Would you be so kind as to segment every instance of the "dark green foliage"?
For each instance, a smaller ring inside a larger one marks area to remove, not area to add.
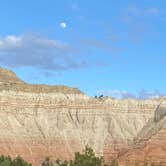
[[[69,162],[65,161],[57,160],[53,162],[52,160],[51,162],[49,158],[46,158],[44,162],[43,161],[42,166],[108,166],[108,165],[104,163],[103,157],[96,157],[94,151],[90,148],[86,147],[85,152],[83,154],[79,153],[80,152],[75,153],[75,158]],[[111,165],[111,166],[115,166],[114,165]],[[115,165],[116,166],[117,166],[119,165]]]
[[[100,94],[99,99],[101,99],[105,96],[103,95],[101,95]]]
[[[72,161],[70,162],[70,166],[99,166],[103,165],[104,161],[102,157],[96,157],[95,154],[91,148],[86,147],[85,152],[84,154],[80,154],[79,152],[77,153],[75,153],[75,157],[74,161]]]
[[[8,157],[2,155],[1,157],[0,155],[0,166],[33,166],[25,161],[20,157],[19,156],[12,160],[10,156],[6,156]]]
[[[42,166],[117,166],[119,165],[117,160],[113,160],[110,164],[106,164],[103,158],[104,157],[97,157],[94,152],[91,148],[86,147],[84,153],[78,153],[80,152],[75,153],[75,155],[74,160],[69,161],[71,162],[66,161],[56,160],[57,161],[52,161],[47,157],[43,163],[42,162]],[[136,161],[133,165],[129,165],[132,166],[160,166],[162,165],[157,165],[153,163],[149,164],[145,161],[144,163],[140,164],[140,163]]]
[[[49,157],[46,157],[45,161],[42,163],[42,166],[68,166],[69,165],[67,161],[63,161],[59,160],[59,159],[55,161],[51,161]]]
[[[94,96],[95,99],[102,99],[107,96],[101,95],[97,96]]]
[[[23,160],[20,156],[16,157],[12,162],[12,166],[32,166],[32,165]]]
[[[94,152],[91,148],[86,147],[84,153],[78,153],[80,152],[75,153],[75,155],[74,160],[68,161],[64,161],[58,160],[54,161],[52,160],[48,157],[46,157],[42,164],[42,166],[117,166],[119,165],[117,160],[113,160],[110,164],[106,164],[103,158],[104,157],[97,157]],[[19,156],[14,159],[13,159],[9,156],[2,156],[4,155],[0,156],[0,166],[33,166],[25,161],[20,157]],[[129,166],[162,166],[161,163],[157,165],[154,163],[149,163],[145,161],[144,163],[140,164],[137,161],[132,165]]]
[[[42,166],[53,166],[53,162],[51,161],[49,157],[46,157],[42,164]]]

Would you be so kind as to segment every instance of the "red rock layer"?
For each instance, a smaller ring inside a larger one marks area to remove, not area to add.
[[[82,151],[85,147],[87,145],[93,148],[98,155],[104,155],[105,159],[109,161],[114,158],[119,158],[123,165],[126,160],[132,162],[135,160],[143,161],[144,159],[165,162],[166,156],[165,158],[166,153],[165,149],[166,145],[166,134],[164,126],[160,124],[160,119],[166,116],[165,108],[159,112],[155,112],[156,107],[160,104],[160,99],[144,100],[136,100],[132,99],[118,100],[109,97],[101,98],[95,98],[87,96],[78,89],[64,86],[30,85],[20,80],[13,72],[0,68],[0,154],[15,156],[20,155],[26,160],[33,163],[35,166],[39,166],[46,156],[50,156],[55,159],[71,159],[76,151]],[[128,151],[128,143],[133,141],[133,139],[139,135],[143,141],[135,146],[131,146]],[[151,124],[147,123],[155,116],[157,122]],[[166,103],[166,99],[162,104]],[[157,128],[155,126],[159,124]]]
[[[149,162],[160,163],[160,166],[166,166],[166,128],[164,125],[163,127],[148,139],[142,140],[141,142],[137,143],[131,147],[127,151],[127,149],[123,152],[121,152],[121,156],[120,156],[119,160],[122,165],[122,166],[126,164],[127,163],[133,163],[136,161],[140,161],[138,162],[142,163],[145,161]]]

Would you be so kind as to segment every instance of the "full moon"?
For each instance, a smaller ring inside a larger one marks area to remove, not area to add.
[[[68,25],[64,22],[61,22],[60,25],[61,28],[65,29],[67,26]]]

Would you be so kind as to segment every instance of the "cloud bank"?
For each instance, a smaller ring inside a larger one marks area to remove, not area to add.
[[[54,71],[59,71],[76,68],[81,68],[86,66],[87,65],[85,61],[81,60],[81,58],[77,58],[76,53],[76,49],[65,43],[58,42],[58,41],[35,35],[31,35],[27,35],[17,36],[11,35],[1,38],[0,39],[0,64],[9,67],[30,67],[45,70],[51,71],[56,70]]]
[[[121,99],[133,98],[136,99],[142,99],[157,98],[166,96],[166,94],[162,93],[157,90],[154,91],[142,90],[137,93],[134,93],[123,90],[100,90],[102,91],[98,91],[97,94],[100,95],[109,96]]]

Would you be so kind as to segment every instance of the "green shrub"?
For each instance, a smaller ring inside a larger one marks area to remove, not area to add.
[[[6,156],[8,157],[2,155],[1,157],[0,155],[0,166],[32,166],[32,165],[23,160],[20,156],[19,156],[12,160],[10,156]]]
[[[70,162],[58,160],[54,161],[54,162],[52,161],[48,158],[46,158],[44,162],[43,161],[42,166],[108,166],[108,165],[104,163],[104,161],[103,157],[96,157],[94,151],[90,148],[86,147],[85,150],[86,151],[82,154],[78,152],[75,153],[75,157],[73,161],[72,159]],[[119,166],[117,165],[110,165],[113,166]],[[115,163],[117,163],[116,161]]]
[[[113,160],[110,164],[106,164],[103,158],[104,157],[97,157],[92,149],[86,146],[84,154],[79,152],[75,153],[75,156],[73,160],[69,161],[64,161],[58,160],[54,161],[52,160],[48,157],[46,157],[42,164],[42,166],[118,166],[118,162],[117,160]],[[24,160],[19,156],[14,159],[13,160],[10,156],[6,156],[2,155],[1,157],[0,155],[0,166],[32,166],[32,165]],[[132,165],[129,166],[161,166],[161,164],[156,165],[155,163],[149,163],[149,165],[146,161],[140,165],[137,161]]]

